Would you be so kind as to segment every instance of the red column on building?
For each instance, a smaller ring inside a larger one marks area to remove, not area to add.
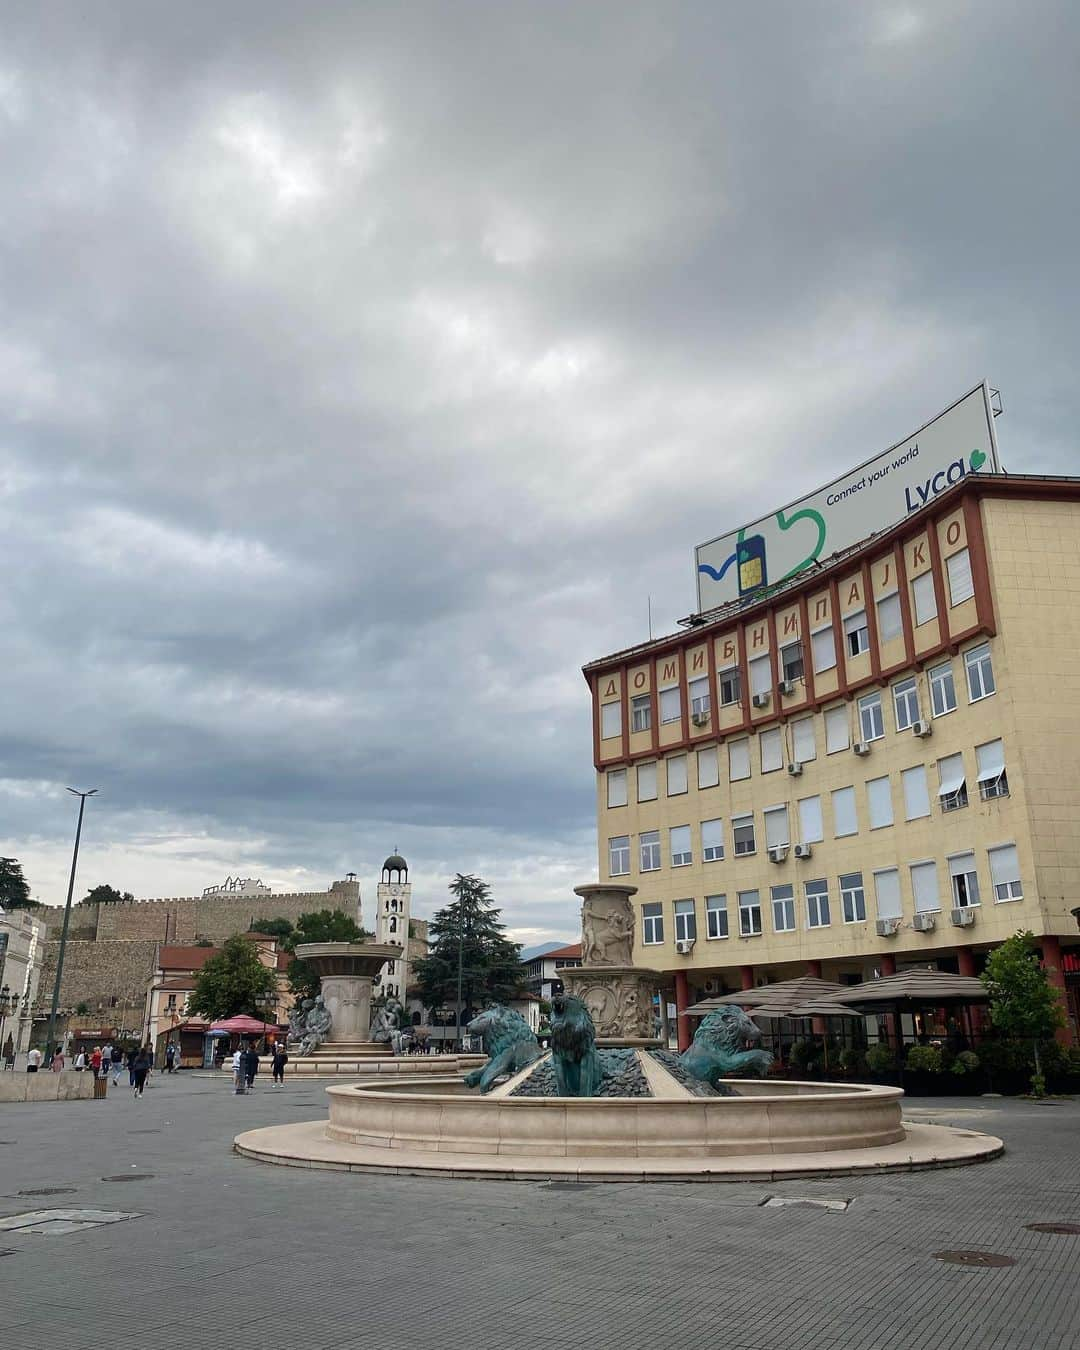
[[[895,956],[891,953],[883,953],[881,959],[881,970],[882,976],[887,976],[896,974],[896,961]]]
[[[818,960],[809,960],[807,963],[807,976],[817,978],[821,978],[821,962]]]
[[[894,1048],[900,1049],[900,1025],[899,1018],[891,1013],[886,1016],[887,1035]],[[881,973],[883,977],[896,974],[896,957],[891,953],[883,953],[881,957]]]
[[[973,977],[976,975],[974,955],[970,949],[961,947],[957,951],[959,975],[967,977]]]
[[[1042,963],[1050,982],[1058,991],[1062,1009],[1066,1016],[1066,1024],[1056,1032],[1056,1038],[1061,1045],[1068,1046],[1072,1044],[1071,1027],[1067,1019],[1068,1002],[1061,954],[1060,939],[1055,935],[1045,935],[1040,940],[1042,952]]]
[[[676,970],[675,975],[675,996],[677,1020],[677,1036],[678,1050],[682,1052],[690,1048],[692,1039],[690,1029],[690,1020],[685,1011],[690,1005],[688,980],[685,970]]]
[[[741,986],[744,991],[752,990],[754,987],[754,970],[753,966],[742,966],[740,971],[741,977]]]

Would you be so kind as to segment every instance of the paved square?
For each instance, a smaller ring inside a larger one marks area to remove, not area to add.
[[[46,1231],[6,1230],[0,1260],[0,1342],[28,1350],[196,1345],[201,1350],[369,1350],[519,1349],[597,1347],[747,1350],[959,1350],[1073,1350],[1080,1330],[1080,1236],[1029,1231],[1027,1223],[1080,1223],[1080,1103],[980,1099],[910,1102],[910,1118],[965,1126],[1003,1136],[1008,1153],[998,1161],[957,1170],[782,1183],[565,1185],[350,1175],[256,1164],[230,1153],[232,1135],[255,1126],[313,1119],[324,1113],[321,1086],[308,1082],[236,1098],[224,1077],[158,1077],[141,1101],[119,1089],[107,1101],[8,1105],[0,1109],[0,1218],[35,1213]],[[986,1251],[1014,1258],[1012,1267],[955,1265],[933,1259],[935,1251]],[[59,1234],[48,1221],[76,1221],[80,1208],[134,1217]],[[763,1205],[768,1197],[853,1201],[844,1212],[803,1204]],[[24,1193],[70,1187],[54,1199]]]

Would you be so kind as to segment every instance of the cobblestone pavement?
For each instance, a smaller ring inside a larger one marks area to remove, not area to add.
[[[107,1101],[0,1106],[0,1217],[52,1207],[132,1210],[141,1217],[62,1235],[0,1231],[0,1344],[26,1350],[178,1346],[204,1350],[351,1350],[419,1350],[599,1347],[721,1350],[930,1350],[1074,1350],[1080,1330],[1080,1238],[1025,1231],[1030,1222],[1080,1222],[1080,1102],[1037,1103],[984,1099],[909,1102],[911,1118],[981,1128],[1006,1139],[1005,1158],[965,1169],[788,1183],[561,1185],[346,1175],[269,1166],[230,1153],[232,1135],[252,1126],[315,1119],[324,1112],[321,1087],[307,1082],[235,1098],[226,1080],[158,1077],[140,1102],[119,1089]],[[931,1254],[943,1249],[980,1249],[1014,1258],[1010,1268],[975,1268],[939,1263]],[[767,1195],[855,1200],[844,1213],[799,1206],[761,1208]],[[73,1188],[57,1195],[19,1194],[49,1187]]]

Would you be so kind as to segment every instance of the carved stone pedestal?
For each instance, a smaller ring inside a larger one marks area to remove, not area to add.
[[[300,945],[295,955],[313,965],[320,978],[320,991],[331,1018],[330,1030],[323,1043],[326,1049],[347,1045],[351,1050],[364,1054],[387,1054],[386,1046],[377,1046],[370,1040],[371,996],[373,980],[387,960],[399,959],[402,948],[396,945],[369,943],[320,943]]]
[[[568,992],[584,1000],[594,1021],[599,1047],[658,1047],[663,1043],[654,1030],[653,995],[662,978],[658,972],[633,965],[632,961],[636,916],[630,898],[638,889],[630,886],[591,884],[574,888],[582,900],[582,967],[565,969],[560,973]]]

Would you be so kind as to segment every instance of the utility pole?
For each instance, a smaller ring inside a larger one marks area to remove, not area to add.
[[[72,902],[82,825],[86,799],[97,793],[98,789],[94,789],[84,792],[68,787],[66,791],[80,798],[80,804],[64,918],[57,960],[57,964],[47,1036],[45,1063],[47,1068],[55,1051],[55,1029]]]

